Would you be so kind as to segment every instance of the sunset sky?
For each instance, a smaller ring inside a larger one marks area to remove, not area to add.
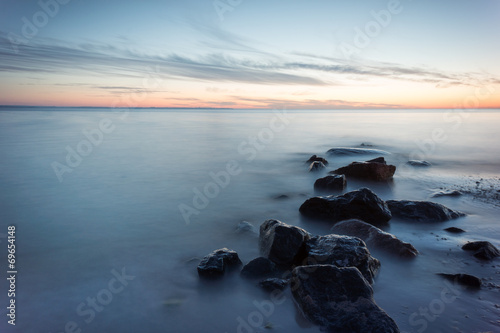
[[[176,0],[127,1],[123,0],[47,0],[35,1],[1,0],[0,7],[0,105],[174,107],[201,107],[321,109],[380,108],[500,108],[500,0],[373,0],[367,1],[305,0]]]

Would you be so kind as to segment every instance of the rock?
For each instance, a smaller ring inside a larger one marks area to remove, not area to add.
[[[438,275],[445,277],[446,279],[454,281],[454,282],[474,288],[480,288],[482,283],[482,281],[478,278],[474,276],[466,274],[451,274],[439,273]]]
[[[349,192],[338,196],[333,195],[321,197],[314,197],[306,200],[301,206],[299,210],[304,215],[313,218],[321,219],[336,222],[349,219],[359,219],[374,225],[382,225],[387,223],[392,217],[390,210],[384,201],[380,199],[377,195],[367,188],[363,188],[358,190]]]
[[[431,163],[428,162],[423,160],[410,160],[406,163],[408,164],[415,167],[427,167],[431,166]]]
[[[327,160],[326,159],[322,157],[318,157],[317,155],[312,155],[306,163],[311,163],[316,161],[319,162],[323,163],[326,167],[329,164]]]
[[[349,177],[367,179],[377,181],[385,181],[392,178],[396,170],[396,166],[392,165],[387,165],[384,158],[381,157],[376,159],[364,162],[353,162],[350,164],[330,172],[334,174],[343,174]]]
[[[464,213],[450,209],[443,205],[437,203],[425,201],[392,200],[385,201],[386,202],[393,216],[399,217],[400,218],[421,221],[435,222],[446,221],[460,217],[465,216]]]
[[[480,259],[486,260],[490,260],[500,256],[500,252],[494,245],[487,241],[476,241],[472,242],[469,242],[461,247],[464,250],[471,251],[475,251],[473,255]]]
[[[236,252],[232,250],[225,248],[214,251],[203,258],[197,268],[199,276],[203,277],[211,278],[223,276],[225,272],[228,269],[240,266],[242,264]]]
[[[444,230],[451,233],[462,233],[466,231],[460,228],[454,227],[450,227],[445,229]]]
[[[312,162],[309,167],[309,172],[318,171],[324,169],[326,167],[322,162],[316,161],[314,162]]]
[[[311,237],[308,232],[298,227],[289,225],[277,220],[266,220],[260,227],[259,243],[261,254],[280,266],[289,266],[302,260],[305,255],[305,241]]]
[[[371,333],[395,333],[400,331],[391,317],[374,302],[372,289],[356,267],[340,268],[330,265],[315,265],[313,266],[301,266],[294,269],[292,274],[291,285],[292,293],[295,300],[305,317],[315,324],[320,326],[325,332],[346,333],[358,332]]]
[[[361,155],[386,155],[390,154],[389,152],[377,149],[361,148],[353,148],[339,147],[335,147],[337,148],[332,148],[327,151],[327,154],[334,155],[348,155],[352,156]]]
[[[268,276],[272,274],[275,270],[276,266],[273,262],[266,258],[262,257],[259,257],[254,259],[245,265],[242,270],[241,273],[242,276],[248,278],[263,278]]]
[[[447,191],[443,190],[444,191],[439,191],[432,194],[431,197],[444,197],[442,196],[458,197],[462,195],[462,194],[460,191],[456,190],[451,190]]]
[[[240,234],[244,233],[248,233],[257,234],[257,230],[256,229],[252,224],[246,221],[241,221],[236,228],[236,233]]]
[[[289,280],[276,278],[270,278],[259,282],[259,286],[266,290],[271,292],[277,290],[284,290],[287,286],[289,282]]]
[[[372,246],[403,257],[415,257],[418,255],[418,251],[410,244],[400,240],[393,235],[367,223],[360,220],[352,219],[336,223],[331,229],[332,233],[357,237],[358,237],[364,241],[368,246]]]
[[[345,175],[332,175],[317,179],[314,184],[314,188],[317,190],[334,191],[342,191],[346,186],[346,179]]]
[[[321,264],[333,265],[339,267],[356,267],[362,274],[369,283],[373,283],[375,275],[380,267],[380,263],[378,259],[372,257],[365,243],[357,237],[345,236],[331,234],[323,236],[316,236],[310,239],[306,243],[306,251],[307,255],[306,264],[310,265]]]

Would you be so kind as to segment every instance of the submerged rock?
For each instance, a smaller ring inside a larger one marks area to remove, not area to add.
[[[261,253],[279,266],[289,266],[302,260],[304,256],[305,241],[311,237],[308,232],[298,227],[289,225],[277,220],[266,220],[260,227],[259,243]]]
[[[367,223],[360,220],[352,219],[337,223],[330,229],[333,233],[338,234],[358,237],[369,245],[403,257],[415,257],[418,255],[418,251],[409,243],[404,242],[400,240],[393,235]]]
[[[392,178],[396,170],[396,166],[392,165],[388,165],[383,157],[380,157],[373,160],[368,161],[364,162],[353,162],[350,164],[330,172],[334,174],[343,174],[349,177],[367,179],[377,181],[385,181]]]
[[[312,155],[306,163],[311,163],[316,161],[319,162],[323,163],[326,167],[329,164],[327,160],[326,159],[322,157],[318,157],[317,155]]]
[[[432,194],[431,197],[441,197],[445,196],[456,197],[462,196],[462,194],[460,191],[456,190],[447,190],[449,191],[444,190],[443,191],[439,191]]]
[[[323,264],[333,265],[339,267],[356,267],[362,274],[369,283],[373,283],[375,275],[380,267],[380,263],[378,259],[372,257],[365,243],[360,239],[356,237],[346,236],[332,234],[324,236],[316,236],[310,239],[306,243],[306,249],[307,257],[306,262],[308,265]]]
[[[450,227],[445,229],[444,230],[451,233],[463,233],[466,231],[460,228],[454,227]]]
[[[248,278],[263,278],[268,276],[272,274],[275,270],[276,266],[273,262],[266,258],[262,257],[259,257],[252,260],[244,266],[241,272],[241,276]]]
[[[330,175],[325,177],[317,179],[314,184],[314,188],[317,190],[332,191],[342,191],[346,186],[346,179],[345,175]]]
[[[490,260],[500,256],[500,252],[494,245],[487,241],[475,241],[473,242],[469,242],[461,247],[463,250],[474,251],[474,256],[480,259],[486,260]]]
[[[200,277],[205,277],[210,278],[219,277],[223,275],[227,269],[240,266],[242,263],[239,258],[237,253],[235,251],[225,248],[214,251],[203,258],[197,268]]]
[[[328,149],[327,154],[334,155],[351,155],[349,156],[355,155],[353,156],[360,155],[386,155],[390,154],[389,152],[377,149],[365,148],[356,148],[338,147]]]
[[[387,204],[368,188],[363,188],[358,190],[349,192],[338,196],[333,195],[321,197],[314,197],[306,200],[301,206],[299,210],[305,216],[336,222],[349,219],[359,219],[374,225],[381,225],[386,224],[392,216]]]
[[[315,324],[321,326],[326,332],[347,333],[357,332],[372,333],[394,333],[400,332],[394,320],[376,304],[373,298],[373,290],[356,267],[340,268],[330,265],[315,265],[313,266],[303,266],[295,268],[292,273],[291,286],[293,296],[305,317]]]
[[[480,288],[482,284],[482,281],[478,278],[474,276],[466,274],[451,274],[439,273],[438,275],[442,276],[449,280],[451,280],[457,283],[468,286],[474,288]]]
[[[434,222],[446,221],[460,217],[465,216],[465,214],[461,212],[453,210],[441,204],[427,201],[392,200],[385,201],[386,202],[393,216],[412,220]]]
[[[309,172],[318,171],[323,169],[327,166],[321,162],[317,161],[313,162],[312,162],[309,167]]]
[[[240,234],[247,233],[253,234],[257,234],[257,229],[250,223],[246,221],[241,221],[236,228],[236,233]]]
[[[289,282],[289,280],[276,278],[270,278],[259,282],[259,286],[268,291],[280,290],[284,290],[287,286]]]
[[[427,167],[431,166],[431,163],[423,160],[410,160],[406,163],[412,166],[419,167]]]

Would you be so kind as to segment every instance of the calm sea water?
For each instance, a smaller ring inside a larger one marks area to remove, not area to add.
[[[357,147],[363,144],[391,152],[385,159],[398,167],[393,183],[384,185],[350,182],[347,191],[367,185],[383,198],[428,200],[432,192],[441,189],[459,189],[469,194],[456,198],[437,198],[433,200],[468,213],[468,217],[438,225],[408,223],[394,219],[387,230],[412,243],[422,253],[415,261],[401,262],[372,250],[373,255],[382,260],[382,269],[374,286],[376,302],[396,320],[403,332],[498,331],[498,288],[486,287],[477,292],[457,291],[458,298],[450,303],[439,302],[442,292],[447,286],[435,273],[470,273],[486,279],[493,284],[500,284],[498,260],[486,266],[459,248],[468,240],[488,240],[500,246],[499,203],[494,194],[499,190],[500,162],[500,114],[496,111],[467,113],[456,110],[349,111],[139,110],[115,112],[105,109],[4,108],[0,112],[0,267],[6,272],[7,225],[16,225],[18,271],[16,297],[17,313],[15,329],[6,323],[7,285],[5,278],[0,284],[0,331],[5,332],[142,332],[260,332],[269,323],[275,332],[319,332],[318,328],[308,325],[298,313],[288,290],[282,302],[271,302],[268,294],[236,275],[227,276],[219,283],[206,284],[199,280],[196,270],[198,259],[215,249],[227,247],[237,250],[244,264],[259,255],[256,235],[234,233],[239,222],[248,221],[258,228],[265,219],[274,218],[302,227],[315,234],[328,234],[330,225],[301,218],[298,208],[307,197],[315,195],[312,183],[325,173],[311,174],[304,163],[312,154],[323,155],[331,147]],[[409,168],[404,164],[409,158],[427,160],[434,165],[429,168]],[[330,170],[366,157],[330,158]],[[460,236],[447,235],[442,228],[455,225],[468,231]],[[431,311],[426,316],[420,312],[423,307]],[[284,193],[288,199],[275,199]]]

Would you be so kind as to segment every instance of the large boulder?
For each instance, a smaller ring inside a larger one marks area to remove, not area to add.
[[[241,272],[241,276],[248,278],[264,278],[270,276],[275,270],[275,264],[267,258],[259,257],[252,260],[244,266]]]
[[[330,175],[325,177],[317,179],[314,184],[314,190],[331,191],[341,191],[345,189],[346,185],[346,179],[345,175]]]
[[[227,269],[238,267],[242,264],[237,253],[234,251],[227,248],[223,248],[214,251],[203,258],[197,268],[200,277],[213,278],[223,276]]]
[[[338,174],[343,174],[348,177],[367,179],[377,181],[384,181],[388,180],[392,178],[396,170],[396,166],[392,165],[388,165],[383,157],[380,157],[373,160],[368,161],[364,162],[354,162],[344,167],[342,167],[329,173]]]
[[[290,266],[301,261],[305,256],[305,241],[309,239],[310,237],[309,233],[303,229],[295,226],[291,226],[280,221],[270,219],[272,220],[266,220],[260,227],[259,243],[261,254],[280,266]]]
[[[389,152],[377,149],[365,148],[354,148],[338,147],[328,149],[327,154],[332,155],[345,155],[349,156],[366,155],[385,155],[390,154]]]
[[[486,260],[490,260],[500,256],[500,252],[494,245],[487,241],[475,241],[473,242],[469,242],[462,246],[462,250],[474,251],[474,256],[480,259]]]
[[[321,264],[325,264],[334,265],[338,267],[356,267],[362,273],[364,277],[369,283],[373,283],[375,275],[380,267],[380,263],[378,259],[372,257],[364,242],[360,239],[356,237],[344,236],[332,234],[323,236],[316,236],[310,239],[306,243],[306,251],[307,255],[306,264],[310,265]]]
[[[418,251],[409,243],[404,242],[400,240],[393,235],[367,223],[360,220],[352,219],[336,223],[331,229],[332,233],[357,237],[358,237],[370,246],[378,248],[388,252],[394,254],[404,257],[415,257],[418,255]]]
[[[291,286],[293,297],[304,315],[312,322],[327,332],[344,333],[360,332],[369,333],[394,333],[399,332],[396,322],[374,302],[372,289],[356,267],[340,268],[331,265],[315,265],[313,266],[301,266],[294,269],[292,273]]]
[[[435,222],[446,221],[460,217],[465,216],[465,214],[461,212],[453,210],[441,204],[427,201],[392,200],[385,201],[386,202],[393,216],[399,217],[400,218],[421,221]]]
[[[386,224],[392,216],[387,204],[368,188],[363,188],[358,190],[353,191],[337,196],[332,195],[321,197],[314,197],[306,200],[299,209],[302,214],[309,217],[336,222],[349,219],[359,219],[374,225],[381,225]]]

